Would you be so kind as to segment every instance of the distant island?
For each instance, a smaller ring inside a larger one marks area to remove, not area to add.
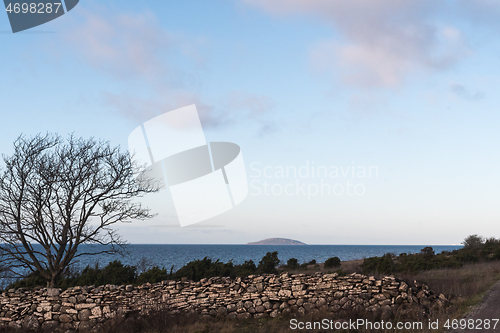
[[[246,245],[306,245],[305,243],[295,240],[283,238],[269,238],[260,241],[247,243]]]

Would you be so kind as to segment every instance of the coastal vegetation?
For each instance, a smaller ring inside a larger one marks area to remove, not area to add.
[[[296,258],[289,258],[285,264],[280,262],[277,251],[269,252],[257,263],[252,260],[247,260],[240,264],[235,264],[231,261],[225,262],[207,257],[189,262],[179,269],[161,267],[147,264],[146,258],[137,266],[125,265],[116,260],[103,267],[98,264],[85,267],[81,272],[68,269],[60,276],[59,287],[64,288],[87,285],[124,284],[140,285],[147,282],[154,283],[166,280],[173,280],[185,278],[189,280],[198,281],[204,278],[219,277],[229,277],[233,278],[259,274],[275,274],[285,270],[292,273],[334,272],[343,275],[354,272],[379,275],[414,276],[430,270],[457,269],[471,264],[480,263],[496,262],[500,260],[500,240],[493,238],[485,239],[477,235],[472,235],[463,240],[464,247],[453,251],[446,251],[436,254],[432,247],[423,247],[420,252],[412,254],[403,253],[398,256],[388,253],[382,256],[367,258],[361,261],[343,262],[337,257],[331,257],[323,263],[319,263],[314,259],[300,264]],[[12,283],[8,288],[44,286],[45,280],[38,271]]]
[[[433,314],[431,320],[442,320],[459,318],[481,299],[481,295],[500,278],[500,241],[493,238],[485,239],[475,234],[464,239],[464,247],[458,250],[436,254],[431,247],[425,247],[419,253],[398,255],[386,254],[379,257],[368,258],[363,261],[342,262],[336,257],[330,258],[323,263],[317,263],[314,259],[300,264],[297,259],[291,258],[285,263],[280,263],[277,252],[268,252],[257,264],[250,260],[238,265],[208,258],[191,261],[176,271],[155,266],[148,267],[147,262],[134,266],[123,265],[120,261],[115,261],[102,268],[96,265],[75,273],[68,272],[60,281],[61,288],[78,285],[125,284],[140,285],[141,283],[184,278],[196,281],[204,278],[218,276],[227,276],[231,277],[287,271],[292,273],[337,272],[345,274],[361,270],[378,275],[392,274],[406,281],[417,281],[425,284],[437,293],[445,295],[450,302],[450,307],[445,311]],[[290,332],[289,320],[285,318],[266,318],[238,321],[231,321],[218,318],[203,318],[194,314],[170,313],[164,309],[157,309],[145,317],[131,317],[122,322],[120,318],[103,328],[102,332],[134,333],[175,331],[182,332]],[[44,280],[35,273],[26,279],[15,282],[8,288],[29,287],[43,284]],[[308,315],[305,319],[314,320],[328,318],[332,314],[318,312]],[[432,332],[424,329],[412,332]]]
[[[386,274],[413,274],[425,271],[437,269],[458,268],[468,264],[496,261],[500,260],[500,239],[491,238],[487,239],[477,235],[470,235],[463,242],[463,247],[459,249],[451,251],[444,251],[438,254],[435,253],[432,247],[424,247],[419,253],[411,254],[402,253],[398,256],[388,253],[380,257],[371,257],[364,260],[361,266],[362,272],[367,274],[371,273]]]

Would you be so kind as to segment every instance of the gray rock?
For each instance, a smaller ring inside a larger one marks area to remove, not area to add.
[[[59,324],[60,325],[58,321],[46,321],[42,323],[41,328],[50,332],[53,332],[59,328]]]
[[[250,313],[246,312],[242,313],[241,313],[237,315],[237,318],[241,320],[242,319],[248,319],[252,318],[252,315]]]
[[[66,323],[74,321],[73,320],[73,319],[70,315],[66,314],[61,314],[59,317],[59,321],[62,323]]]
[[[47,290],[47,294],[50,298],[51,297],[59,296],[61,292],[61,289],[57,288],[48,288]]]
[[[82,309],[84,310],[80,310],[78,314],[78,319],[81,321],[88,321],[90,316],[91,316],[91,311],[88,309]]]
[[[220,307],[219,307],[217,311],[217,315],[224,316],[226,316],[228,312],[228,309],[226,307],[222,306]]]
[[[38,319],[35,315],[25,316],[22,322],[22,328],[26,330],[36,330],[39,328],[39,324]]]

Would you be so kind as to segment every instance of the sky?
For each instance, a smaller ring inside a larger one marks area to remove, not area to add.
[[[249,192],[245,200],[231,210],[200,223],[181,228],[168,189],[142,200],[157,215],[151,220],[115,225],[124,239],[132,243],[177,244],[238,244],[274,237],[292,238],[310,244],[459,244],[467,235],[476,234],[500,238],[500,110],[500,3],[488,0],[465,1],[321,0],[106,1],[82,0],[71,12],[41,26],[13,35],[6,13],[0,15],[0,110],[2,122],[0,153],[10,155],[13,141],[21,134],[29,136],[47,132],[99,138],[126,149],[130,132],[152,117],[195,103],[207,141],[230,141],[240,146],[247,173]]]

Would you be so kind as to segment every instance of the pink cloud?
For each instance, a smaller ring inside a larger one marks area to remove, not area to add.
[[[468,54],[468,47],[462,32],[457,28],[443,22],[437,22],[435,14],[441,10],[444,5],[440,2],[428,0],[381,0],[377,1],[367,0],[272,0],[241,0],[246,4],[256,7],[276,16],[305,15],[313,15],[331,24],[334,29],[341,34],[341,40],[325,41],[316,45],[311,52],[311,64],[313,68],[322,72],[327,71],[340,75],[345,83],[364,87],[393,86],[401,84],[407,76],[416,71],[429,71],[446,69]]]

